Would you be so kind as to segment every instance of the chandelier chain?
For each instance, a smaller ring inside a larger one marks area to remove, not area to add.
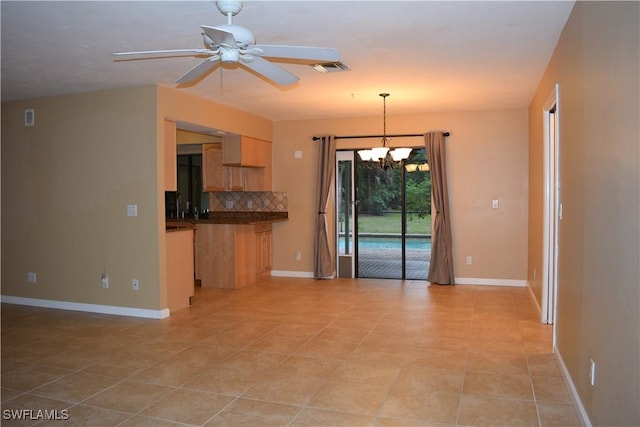
[[[387,141],[386,132],[386,97],[390,96],[389,95],[388,93],[381,93],[380,96],[383,97],[383,139],[382,137],[383,146],[386,146]]]

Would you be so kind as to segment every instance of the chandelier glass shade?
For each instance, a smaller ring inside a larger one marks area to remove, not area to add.
[[[426,172],[430,170],[429,165],[428,163],[419,164],[413,163],[409,163],[411,164],[405,164],[405,168],[407,172],[416,172],[414,171]]]
[[[412,154],[412,148],[395,148],[391,150],[387,145],[390,140],[386,135],[386,98],[390,95],[387,93],[378,94],[383,98],[383,135],[381,141],[382,145],[362,150],[357,151],[362,161],[366,163],[368,167],[372,168],[375,167],[382,169],[395,168],[401,167],[402,163]]]

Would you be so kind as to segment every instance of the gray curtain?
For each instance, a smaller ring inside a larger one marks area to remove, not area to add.
[[[433,201],[432,212],[435,216],[433,222],[431,259],[427,279],[431,283],[455,285],[454,276],[452,250],[452,238],[446,172],[446,160],[445,137],[443,132],[431,132],[425,134],[426,155],[430,166],[432,185],[432,193]]]
[[[316,198],[317,212],[315,224],[314,255],[314,279],[333,278],[335,271],[329,246],[326,215],[326,210],[335,168],[335,140],[334,136],[321,136],[319,143],[320,151],[317,178],[317,187]]]

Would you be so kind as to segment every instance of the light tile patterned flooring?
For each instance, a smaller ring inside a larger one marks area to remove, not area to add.
[[[579,418],[551,350],[552,328],[539,323],[536,308],[527,289],[484,286],[428,286],[426,282],[363,279],[314,281],[309,279],[271,278],[239,290],[198,289],[192,306],[163,320],[149,320],[2,304],[2,417],[10,410],[68,410],[69,421],[2,420],[2,425],[163,426],[188,425],[239,426],[578,426]]]

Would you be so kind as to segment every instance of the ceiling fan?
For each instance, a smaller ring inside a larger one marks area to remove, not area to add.
[[[217,7],[221,13],[227,16],[227,23],[219,26],[201,26],[205,48],[193,49],[163,50],[114,53],[114,56],[120,57],[124,60],[151,58],[184,56],[207,57],[175,81],[179,84],[192,82],[223,63],[228,64],[238,63],[247,68],[282,86],[293,84],[300,80],[297,76],[264,58],[276,58],[292,60],[327,62],[339,62],[339,55],[336,49],[330,48],[280,45],[261,45],[255,44],[255,37],[251,31],[243,27],[233,24],[232,17],[239,13],[242,8],[242,1],[221,0],[216,2]]]

